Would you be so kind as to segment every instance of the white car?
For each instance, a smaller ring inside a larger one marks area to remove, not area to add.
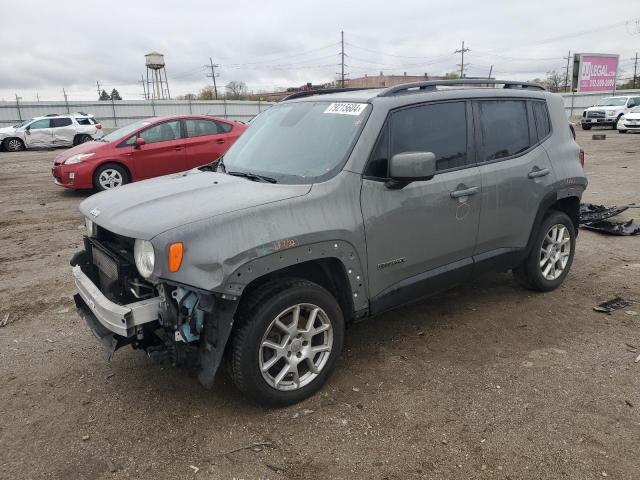
[[[624,115],[635,107],[640,106],[640,96],[631,96],[619,95],[621,96],[607,97],[603,98],[593,106],[586,109],[582,114],[581,125],[583,130],[589,130],[593,126],[598,125],[609,126],[615,128],[619,121],[620,117]]]
[[[74,114],[60,115],[54,114],[30,119],[12,127],[0,128],[0,144],[6,151],[18,151],[26,149],[35,148],[67,147],[77,145],[88,141],[100,139],[105,135],[101,124],[91,115],[80,112]]]
[[[617,129],[619,133],[625,133],[628,131],[640,131],[640,106],[631,109],[621,117],[618,121],[617,125]]]

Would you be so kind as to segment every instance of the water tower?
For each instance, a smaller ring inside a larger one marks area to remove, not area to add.
[[[155,51],[145,55],[146,70],[146,79],[147,87],[146,92],[146,99],[170,99],[169,89],[165,66],[164,55]]]

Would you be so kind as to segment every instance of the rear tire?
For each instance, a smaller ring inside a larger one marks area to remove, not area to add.
[[[523,263],[513,270],[514,278],[524,287],[533,290],[545,292],[553,290],[561,284],[567,276],[573,261],[575,249],[576,232],[574,224],[566,213],[554,210],[550,210],[546,215],[536,233],[530,253]]]
[[[238,389],[260,404],[271,406],[285,406],[299,402],[315,393],[325,382],[333,371],[343,345],[344,337],[344,318],[338,302],[327,290],[317,284],[302,280],[293,279],[265,285],[250,293],[248,298],[244,299],[238,314],[239,327],[234,333],[231,344],[231,376]]]
[[[75,146],[93,140],[91,136],[87,134],[79,134],[74,137],[74,140],[73,145]]]
[[[125,168],[117,164],[109,163],[100,166],[94,173],[93,180],[94,188],[99,191],[102,191],[118,187],[126,184],[130,182],[130,179],[128,173]]]
[[[582,131],[583,130],[590,130],[592,127],[592,125],[585,124],[581,124]]]
[[[6,151],[15,152],[25,150],[25,145],[23,141],[21,139],[17,138],[8,138],[3,141],[3,145]]]

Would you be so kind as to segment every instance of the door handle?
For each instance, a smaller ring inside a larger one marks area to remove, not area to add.
[[[528,178],[532,179],[542,177],[548,175],[550,172],[550,170],[546,168],[542,169],[537,168],[539,167],[533,167],[535,168],[528,173]]]
[[[178,146],[173,149],[176,151],[180,151],[184,149],[184,147],[182,146]]]
[[[219,139],[215,141],[217,142],[215,143],[219,144],[223,144],[227,141],[224,139]]]
[[[451,198],[458,198],[472,195],[477,194],[479,190],[478,187],[474,186],[472,187],[471,187],[459,190],[453,191],[450,193]]]

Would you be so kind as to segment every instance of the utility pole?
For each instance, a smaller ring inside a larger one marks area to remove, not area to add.
[[[216,100],[218,100],[218,94],[217,90],[216,79],[215,68],[220,66],[218,64],[214,64],[211,57],[210,58],[210,65],[208,66],[211,70],[211,74],[206,76],[212,78],[214,90],[214,95]]]
[[[492,72],[493,68],[493,65],[491,65],[489,72],[488,79],[491,79]]]
[[[147,94],[147,90],[145,84],[145,80],[143,75],[141,75],[141,79],[140,83],[142,84],[143,90],[143,97],[146,101],[149,98]]]
[[[345,32],[341,31],[341,87],[344,88],[345,86],[345,75],[344,70],[345,64],[344,60],[345,56],[344,49],[344,33]]]
[[[96,81],[98,97],[98,101],[100,99],[101,93],[101,89],[99,81]]]
[[[564,91],[567,92],[569,91],[569,69],[571,56],[571,52],[569,50],[567,57],[562,58],[566,58],[567,62],[566,67],[565,78],[564,87]]]
[[[67,111],[67,113],[70,113],[70,110],[68,102],[68,97],[65,89],[63,88],[62,90],[64,98]]]
[[[465,68],[464,63],[464,54],[470,50],[469,48],[465,48],[465,45],[463,40],[462,42],[462,48],[454,51],[454,54],[459,53],[461,54],[460,74],[460,78],[464,78],[464,72]]]
[[[22,122],[22,117],[21,113],[20,104],[21,97],[16,93],[15,95],[17,111],[18,111],[19,121]]]
[[[638,53],[636,52],[634,61],[634,65],[633,84],[633,89],[637,88],[636,87],[637,81],[637,77],[638,57]]]

